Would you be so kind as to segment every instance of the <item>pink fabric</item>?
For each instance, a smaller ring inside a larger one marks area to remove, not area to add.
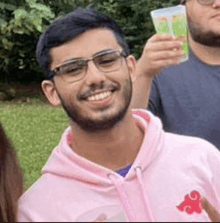
[[[147,193],[144,182],[143,181],[142,175],[141,166],[137,166],[139,167],[136,167],[137,178],[139,183],[141,187],[142,197],[145,205],[144,205],[146,209],[147,221],[150,222],[154,222],[155,220],[153,216],[150,204],[148,198]]]
[[[109,177],[114,184],[116,189],[117,189],[119,195],[121,199],[122,204],[128,216],[129,221],[134,222],[136,221],[135,215],[133,210],[128,199],[128,197],[126,193],[126,192],[123,187],[123,182],[124,184],[123,180],[117,180],[114,175],[110,174],[109,173]]]
[[[187,201],[187,210],[184,204],[185,197],[195,191],[208,198],[212,205],[220,210],[220,178],[219,174],[220,160],[220,153],[213,145],[202,139],[166,133],[162,130],[162,125],[160,120],[149,112],[144,110],[134,110],[134,118],[136,122],[145,133],[144,139],[139,152],[126,177],[123,177],[111,170],[90,161],[74,153],[68,144],[70,128],[65,131],[58,146],[54,150],[42,171],[42,176],[29,190],[24,193],[19,202],[19,221],[69,221],[84,222],[89,221],[93,222],[103,220],[110,221],[173,221],[177,222],[184,221],[209,221],[207,214],[203,211],[194,210],[193,207],[198,207],[198,202],[195,206],[192,199]]]

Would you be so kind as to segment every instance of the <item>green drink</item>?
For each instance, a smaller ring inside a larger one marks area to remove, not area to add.
[[[157,33],[161,33],[159,34],[166,33],[170,33],[169,24],[168,24],[169,22],[166,17],[160,17],[158,18],[154,18],[154,23],[155,23],[157,24],[156,29]]]
[[[185,10],[185,6],[181,5],[180,5],[172,7],[166,8],[165,8],[152,11],[151,14],[155,28],[157,33],[161,34],[164,33],[168,33],[184,41],[183,42],[182,49],[184,53],[184,55],[181,59],[181,61],[185,61],[188,59],[189,51],[188,39],[187,36],[188,32],[186,14]]]
[[[172,17],[172,29],[175,37],[176,37],[184,41],[182,46],[182,50],[183,50],[185,54],[182,59],[184,61],[188,59],[189,51],[188,41],[187,36],[187,24],[186,15],[184,13],[180,13],[178,14],[174,14]]]

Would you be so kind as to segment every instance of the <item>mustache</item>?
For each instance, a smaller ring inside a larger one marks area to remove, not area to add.
[[[213,14],[212,18],[219,16],[220,16],[220,13],[218,13],[214,15]]]
[[[97,93],[97,92],[112,91],[112,92],[120,89],[120,88],[119,84],[114,83],[113,85],[113,83],[109,84],[100,83],[100,84],[93,85],[89,87],[90,88],[86,90],[78,95],[78,99],[83,100],[84,100],[93,95]]]

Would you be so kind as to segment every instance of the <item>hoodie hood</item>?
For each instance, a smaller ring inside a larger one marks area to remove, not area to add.
[[[42,174],[48,173],[60,176],[67,178],[71,178],[96,190],[107,190],[114,185],[112,181],[109,177],[110,174],[114,175],[118,178],[122,178],[126,180],[131,179],[136,176],[135,168],[140,167],[143,172],[146,169],[156,157],[160,151],[162,147],[163,134],[161,121],[156,117],[149,112],[145,110],[133,110],[133,116],[136,122],[141,129],[144,130],[145,134],[141,147],[137,156],[128,173],[125,178],[121,177],[120,175],[113,171],[88,160],[82,157],[77,154],[70,148],[69,143],[69,139],[71,135],[71,127],[67,128],[63,135],[59,144],[54,150],[51,155],[48,161],[42,170]]]

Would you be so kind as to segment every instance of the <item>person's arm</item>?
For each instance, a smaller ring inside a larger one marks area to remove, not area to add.
[[[150,94],[153,78],[163,69],[170,66],[180,64],[180,58],[183,54],[181,48],[182,42],[174,37],[168,34],[164,34],[160,35],[159,34],[155,34],[148,40],[145,46],[141,56],[136,65],[135,78],[133,82],[133,93],[132,100],[131,104],[132,108],[141,108],[146,109],[148,102]]]

